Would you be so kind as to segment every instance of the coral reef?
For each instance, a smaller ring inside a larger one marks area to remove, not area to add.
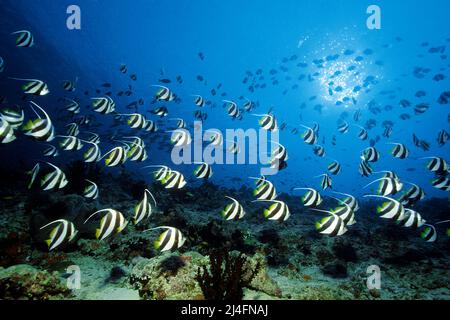
[[[0,297],[3,299],[18,299],[41,300],[60,299],[69,297],[71,293],[65,284],[62,283],[57,272],[51,273],[44,271],[40,271],[28,265],[17,265],[4,269],[0,269]]]
[[[159,256],[151,259],[145,259],[141,258],[133,267],[130,277],[130,283],[139,291],[139,295],[144,299],[162,300],[169,299],[179,299],[200,300],[204,299],[202,292],[195,279],[196,272],[199,266],[206,265],[208,259],[195,252],[189,252],[182,256],[172,254]]]
[[[150,259],[136,258],[130,276],[130,283],[139,291],[139,295],[144,299],[154,299],[158,300],[173,299],[183,299],[196,300],[211,299],[210,291],[217,290],[214,294],[222,294],[221,299],[237,299],[244,297],[243,288],[247,287],[257,292],[261,292],[273,297],[281,297],[281,291],[276,282],[268,275],[263,255],[245,256],[236,252],[221,261],[228,261],[228,265],[218,265],[218,254],[209,257],[203,256],[196,252],[187,252],[181,255],[174,253],[155,257]],[[215,287],[211,287],[209,270],[216,270]],[[207,272],[206,276],[200,271]],[[207,293],[202,287],[206,287]],[[213,267],[210,262],[215,263]]]
[[[361,201],[356,223],[343,237],[331,238],[318,234],[313,227],[317,217],[305,210],[297,199],[284,194],[279,196],[290,203],[290,210],[295,213],[286,223],[272,223],[264,219],[260,210],[249,210],[241,221],[226,221],[218,214],[226,203],[222,194],[229,194],[248,204],[252,199],[250,189],[231,190],[207,183],[198,188],[189,188],[181,193],[169,194],[154,186],[146,186],[125,173],[118,176],[105,175],[99,180],[103,191],[99,200],[91,201],[75,193],[51,192],[27,192],[17,187],[13,198],[0,202],[0,254],[2,281],[7,287],[3,286],[0,297],[4,299],[140,299],[208,299],[212,297],[254,299],[449,299],[448,270],[450,240],[440,231],[436,242],[431,244],[423,241],[416,231],[390,224],[369,213],[374,203]],[[95,240],[93,228],[82,224],[87,215],[106,206],[115,208],[131,219],[134,207],[141,197],[144,187],[151,189],[159,204],[149,219],[136,226],[131,224],[121,233],[101,241]],[[38,229],[50,220],[64,218],[74,222],[79,231],[77,239],[70,244],[49,252],[44,240],[48,238],[48,231],[44,232]],[[153,248],[154,234],[142,231],[157,225],[168,225],[180,228],[188,241],[175,253],[161,253]],[[69,265],[78,265],[82,271],[82,288],[71,293],[59,286],[60,281],[54,270],[63,275]],[[369,290],[366,285],[367,269],[371,265],[379,265],[382,273],[382,290]],[[438,200],[438,206],[431,200],[420,203],[420,210],[427,212],[431,207],[430,222],[445,219],[444,203]],[[219,262],[210,252],[229,252],[229,257]],[[44,280],[55,276],[57,280],[52,287]],[[29,279],[37,279],[34,285],[25,281],[23,274],[27,274]],[[14,274],[14,266],[23,271]],[[202,286],[196,281],[203,277]],[[126,184],[118,183],[126,178]],[[231,287],[226,294],[222,290]]]

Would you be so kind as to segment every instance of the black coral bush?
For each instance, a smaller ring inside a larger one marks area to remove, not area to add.
[[[210,260],[210,265],[209,269],[205,266],[198,269],[196,278],[202,290],[205,299],[210,300],[243,300],[243,288],[248,286],[259,271],[261,266],[259,261],[254,268],[251,268],[245,255],[241,254],[234,256],[225,251],[216,250],[211,252],[209,256]]]

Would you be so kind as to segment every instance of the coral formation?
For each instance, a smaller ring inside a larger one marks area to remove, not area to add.
[[[69,297],[71,293],[65,284],[63,284],[59,277],[58,272],[50,273],[46,271],[40,271],[29,265],[16,265],[5,269],[0,269],[0,297],[3,299],[18,299],[41,300],[61,299]]]
[[[130,225],[126,231],[102,241],[95,240],[93,230],[82,224],[86,216],[110,202],[114,208],[120,209],[129,220],[133,215],[132,209],[142,196],[142,183],[126,175],[119,179],[127,179],[127,184],[118,186],[116,177],[105,174],[100,181],[108,191],[97,201],[91,201],[77,194],[71,194],[16,191],[17,199],[0,202],[0,252],[2,267],[8,267],[26,264],[30,265],[30,279],[39,274],[39,280],[52,276],[54,271],[64,274],[68,265],[78,265],[82,271],[82,289],[66,295],[66,289],[59,294],[27,293],[28,284],[19,274],[12,277],[18,281],[18,287],[11,286],[11,277],[1,277],[13,291],[1,291],[0,298],[99,299],[107,298],[152,299],[207,299],[211,296],[227,297],[224,293],[210,293],[209,288],[220,291],[220,286],[206,285],[213,278],[212,271],[218,272],[223,287],[231,286],[228,294],[245,299],[449,299],[448,274],[449,239],[443,235],[432,245],[421,240],[414,231],[388,225],[375,216],[367,214],[372,202],[361,202],[356,224],[343,237],[333,238],[322,236],[313,229],[315,217],[306,211],[296,199],[289,199],[291,211],[298,213],[285,223],[266,223],[259,210],[249,211],[243,220],[236,222],[224,221],[219,213],[224,204],[223,193],[232,194],[244,203],[252,199],[248,189],[241,191],[227,190],[209,183],[200,188],[190,188],[181,198],[169,196],[158,189],[152,190],[158,200],[158,207],[142,225]],[[38,229],[50,220],[59,218],[72,219],[79,230],[78,238],[71,244],[50,252],[44,241],[49,234]],[[156,235],[142,231],[157,225],[171,225],[182,229],[187,242],[177,253],[160,253],[152,247]],[[367,269],[369,265],[379,265],[382,270],[382,290],[370,290],[366,287]],[[220,263],[209,255],[210,251],[229,252],[230,258],[242,257],[232,264],[231,280],[227,280],[226,264],[224,260]],[[206,295],[198,282],[199,268],[204,279]],[[447,214],[441,210],[432,214],[435,220],[442,219]],[[420,204],[425,211],[429,200]],[[201,201],[196,200],[191,197],[200,197]],[[237,266],[243,269],[236,273]],[[279,196],[288,199],[286,194]]]
[[[249,285],[260,269],[260,265],[259,261],[253,269],[247,264],[247,258],[242,254],[235,256],[230,255],[227,251],[214,250],[209,254],[210,264],[209,269],[204,265],[201,270],[199,266],[196,278],[201,288],[205,298],[209,300],[242,300],[243,296],[243,288]]]
[[[207,264],[207,259],[196,252],[189,252],[182,256],[172,254],[160,256],[150,259],[141,258],[134,266],[131,272],[130,279],[130,283],[139,291],[139,295],[144,299],[162,300],[169,299],[184,299],[195,300],[204,299],[202,292],[195,279],[195,275],[199,266]],[[184,263],[181,265],[180,259]],[[170,266],[168,266],[168,259]]]

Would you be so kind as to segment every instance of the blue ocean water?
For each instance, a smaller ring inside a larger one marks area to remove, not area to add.
[[[254,113],[266,113],[271,106],[279,124],[284,122],[291,126],[321,124],[320,139],[325,138],[326,158],[315,157],[310,147],[301,141],[300,134],[294,135],[287,129],[280,133],[280,140],[290,153],[289,168],[273,177],[280,190],[287,191],[293,186],[316,185],[321,181],[314,177],[325,172],[331,158],[342,162],[343,172],[332,181],[336,189],[358,193],[369,179],[359,177],[358,168],[360,152],[369,145],[355,137],[359,129],[353,126],[347,135],[336,134],[338,118],[345,112],[350,123],[355,110],[362,110],[362,124],[369,119],[375,119],[378,125],[368,133],[371,139],[383,133],[382,121],[389,120],[395,124],[389,142],[405,143],[411,150],[411,158],[404,160],[394,159],[388,154],[392,148],[384,138],[376,145],[383,155],[375,170],[393,170],[406,180],[419,183],[430,196],[446,197],[446,193],[432,188],[429,183],[430,175],[424,168],[426,163],[416,158],[428,156],[446,156],[449,148],[436,146],[437,133],[448,126],[446,106],[436,104],[437,96],[448,87],[448,78],[438,83],[430,78],[442,68],[446,73],[448,61],[427,52],[431,46],[448,45],[448,29],[445,23],[446,1],[434,1],[426,5],[419,1],[378,1],[382,11],[382,30],[369,30],[366,26],[366,8],[372,3],[365,1],[284,1],[277,3],[271,1],[221,2],[197,1],[190,3],[175,1],[136,1],[129,5],[119,1],[80,1],[82,30],[70,30],[65,27],[69,2],[40,1],[36,3],[17,1],[5,5],[4,13],[11,13],[8,19],[2,19],[2,56],[9,66],[3,76],[44,79],[49,85],[53,95],[35,99],[44,104],[50,114],[58,113],[62,105],[55,100],[64,94],[60,84],[63,79],[79,78],[76,97],[86,90],[96,88],[103,82],[111,82],[113,89],[133,84],[133,96],[117,98],[118,109],[125,113],[124,106],[140,97],[151,97],[155,90],[149,85],[157,84],[160,78],[172,79],[171,89],[184,100],[170,109],[170,117],[191,118],[195,109],[190,100],[189,94],[200,94],[215,104],[217,108],[204,107],[208,117],[203,128],[256,128],[258,118],[246,115],[242,121],[233,121],[222,107],[222,99],[237,100],[243,96],[260,104]],[[216,167],[213,180],[228,186],[230,178],[235,175],[259,175],[259,166],[225,166]],[[350,74],[342,76],[343,93],[330,96],[328,84],[333,73],[350,67],[359,54],[365,59],[358,64],[358,81]],[[13,47],[10,33],[18,29],[32,29],[37,46],[29,50],[18,50]],[[406,111],[398,103],[403,98],[415,103],[428,102],[432,106],[425,114],[403,121],[398,116]],[[360,85],[367,76],[373,76],[376,82],[367,93],[363,90],[354,95],[357,102],[335,106],[336,101],[345,96],[345,91]],[[249,92],[249,85],[242,83],[246,71],[254,72],[263,69],[266,88]],[[425,152],[412,146],[412,132],[431,143],[431,149]],[[367,110],[370,100],[381,106],[392,105],[394,109],[374,115]],[[415,66],[427,66],[433,73],[424,79],[416,79],[412,73]],[[312,61],[334,54],[341,56],[322,68],[316,68]],[[137,73],[138,79],[135,83],[117,71],[121,63],[126,64],[130,73]],[[159,164],[168,157],[157,150],[151,150],[149,163]],[[223,85],[219,92],[226,92],[227,97],[212,96],[210,90],[219,84]],[[2,88],[17,88],[17,84],[2,77]],[[280,85],[271,85],[270,69],[279,71],[275,77]],[[418,90],[427,91],[427,97],[418,98],[413,95]],[[294,56],[298,59],[283,64],[282,58]],[[355,50],[354,54],[347,57],[342,54],[346,49]],[[309,82],[307,76],[319,72],[314,81]],[[393,95],[380,95],[381,91],[393,90]],[[184,80],[180,85],[174,80],[180,74]],[[334,133],[337,139],[336,147],[330,144]],[[366,56],[361,52],[369,48],[374,53]],[[307,63],[307,68],[296,67],[299,62]],[[83,104],[89,104],[88,97],[81,96]],[[17,158],[30,158],[26,154],[18,153]],[[204,77],[204,82],[196,81],[197,74]],[[321,113],[313,108],[317,105],[323,106]],[[204,61],[198,58],[199,51],[205,55]],[[422,42],[428,42],[430,47],[421,47]],[[296,81],[302,74],[306,79]],[[107,125],[98,130],[108,130]],[[297,83],[298,89],[291,89]],[[284,66],[286,71],[278,70]]]
[[[320,175],[328,173],[332,181],[332,190],[351,194],[361,199],[363,195],[376,193],[376,185],[364,186],[383,176],[379,172],[365,177],[358,171],[363,150],[373,145],[380,153],[380,159],[370,164],[374,172],[394,171],[404,184],[404,192],[412,182],[422,188],[427,199],[448,198],[448,192],[432,186],[435,174],[426,168],[430,156],[449,160],[449,143],[438,143],[438,134],[444,130],[444,138],[449,136],[449,103],[439,103],[440,96],[449,90],[449,60],[450,32],[448,24],[449,1],[443,0],[376,1],[342,0],[224,1],[212,0],[181,1],[136,0],[129,2],[118,0],[39,1],[3,0],[0,15],[0,54],[6,65],[0,76],[0,98],[5,98],[0,108],[18,105],[25,111],[26,119],[34,119],[28,101],[34,101],[48,112],[58,135],[66,134],[66,125],[83,114],[91,117],[91,125],[80,126],[80,130],[98,133],[102,141],[100,147],[103,154],[119,144],[110,137],[141,136],[145,142],[149,159],[141,163],[128,161],[121,167],[110,168],[99,162],[104,173],[117,175],[124,170],[138,180],[144,179],[148,184],[155,182],[148,165],[165,165],[184,174],[189,187],[202,187],[203,180],[195,179],[193,172],[197,165],[193,163],[175,165],[171,158],[171,134],[165,131],[175,129],[174,117],[185,120],[192,135],[196,110],[208,115],[202,124],[203,130],[213,128],[225,133],[227,129],[260,130],[260,114],[270,113],[277,120],[279,141],[288,151],[287,167],[268,178],[279,192],[301,197],[293,188],[313,188],[322,192]],[[4,169],[25,172],[42,160],[43,145],[18,133],[15,141],[0,146]],[[258,177],[267,163],[212,164],[213,175],[208,181],[225,188],[254,187],[254,181],[247,177]],[[116,126],[111,115],[102,115],[93,111],[91,98],[105,96],[109,91],[119,113],[137,112],[158,123],[159,132],[151,133],[129,128],[124,116]],[[24,95],[21,88],[22,82],[10,78],[40,79],[48,85],[51,94],[43,96]],[[325,157],[314,155],[313,146],[303,142],[304,126],[311,127],[319,125],[317,144],[325,148]],[[377,4],[381,10],[381,30],[369,30],[366,24],[368,6]],[[66,27],[67,8],[74,4],[81,9],[81,30],[71,30]],[[63,168],[73,161],[83,159],[85,149],[75,152],[63,151],[51,162]],[[33,34],[35,45],[29,49],[16,47],[13,32],[27,29]],[[155,101],[155,85],[167,86],[178,98],[174,101]],[[73,118],[65,109],[66,101],[62,97],[79,100],[81,112]],[[407,147],[409,154],[406,159],[393,158],[391,143],[399,143]],[[235,101],[241,111],[242,119],[231,117],[223,100]],[[168,116],[161,118],[149,112],[160,105],[168,108]],[[343,167],[339,175],[331,175],[327,168],[335,160]],[[62,86],[62,80],[75,81],[75,92],[66,92]],[[429,144],[429,151],[413,144],[413,134]],[[208,103],[202,107],[195,106],[193,95],[201,95]],[[423,114],[416,113],[414,108],[423,102],[430,106]],[[367,141],[357,138],[362,126],[368,131]],[[348,133],[339,133],[338,125],[349,123]],[[255,104],[251,111],[242,110],[246,100]],[[248,146],[242,152],[254,152],[258,145]],[[382,136],[387,127],[392,128],[390,137]],[[125,74],[118,70],[123,63],[128,68]],[[136,108],[127,106],[143,98]]]

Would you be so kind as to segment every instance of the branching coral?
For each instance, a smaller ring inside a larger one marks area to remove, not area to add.
[[[227,251],[220,251],[216,250],[211,252],[209,256],[210,262],[209,272],[207,267],[198,268],[196,279],[201,287],[205,299],[212,300],[243,300],[243,288],[248,286],[256,275],[257,275],[261,266],[259,262],[255,265],[254,269],[250,269],[247,263],[247,258],[242,254],[235,256],[230,255]]]

